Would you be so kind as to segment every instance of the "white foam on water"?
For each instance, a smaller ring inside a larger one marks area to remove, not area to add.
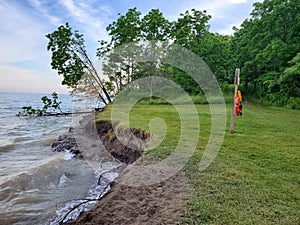
[[[64,174],[60,177],[58,187],[65,187],[69,184],[68,183],[69,178]]]
[[[99,199],[105,195],[110,189],[110,185],[109,185],[113,180],[119,176],[119,173],[115,172],[109,172],[104,174],[98,185],[90,189],[88,192],[89,193],[86,199],[81,199],[73,200],[69,202],[62,208],[56,211],[57,217],[55,220],[50,222],[50,225],[56,225],[62,222],[65,222],[74,220],[78,217],[81,212],[91,210],[93,206],[97,203]],[[96,178],[94,179],[98,179],[98,175],[102,173],[98,171],[95,172]],[[107,167],[110,163],[108,163],[103,167]],[[64,174],[61,178],[64,180],[65,179]]]
[[[77,155],[68,150],[67,149],[64,153],[64,160],[67,160],[65,161],[70,160],[76,156]]]

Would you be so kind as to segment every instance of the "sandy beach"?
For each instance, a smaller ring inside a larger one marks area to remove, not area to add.
[[[174,176],[167,180],[153,185],[136,187],[131,187],[118,183],[118,181],[113,182],[111,189],[97,204],[92,210],[81,214],[76,221],[70,222],[67,224],[92,224],[96,225],[103,224],[111,224],[115,225],[124,224],[133,224],[138,225],[143,224],[147,225],[160,224],[178,224],[178,221],[183,218],[188,216],[185,211],[186,199],[192,191],[192,186],[182,171]],[[122,179],[122,174],[121,176],[117,180]]]

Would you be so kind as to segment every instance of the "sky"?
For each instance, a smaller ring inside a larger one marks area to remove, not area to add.
[[[55,91],[58,93],[68,93],[67,87],[61,85],[62,77],[58,76],[56,71],[51,69],[51,54],[46,49],[48,41],[45,35],[54,31],[59,26],[68,22],[73,30],[77,30],[84,35],[88,52],[94,61],[96,61],[96,50],[99,45],[98,40],[107,40],[108,36],[105,28],[111,23],[117,19],[120,12],[123,16],[130,8],[136,7],[144,15],[152,9],[159,9],[169,21],[174,21],[182,13],[193,8],[201,11],[206,10],[208,15],[213,16],[209,23],[211,32],[229,35],[233,33],[232,28],[234,26],[238,27],[246,18],[249,18],[253,3],[260,0],[8,0],[0,0],[0,92],[48,93]]]

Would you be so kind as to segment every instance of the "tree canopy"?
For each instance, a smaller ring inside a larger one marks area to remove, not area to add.
[[[157,41],[162,41],[166,43],[174,43],[195,53],[205,61],[215,75],[221,87],[227,87],[234,82],[233,76],[236,68],[241,68],[241,84],[244,95],[267,100],[278,105],[299,104],[300,75],[300,5],[297,0],[266,0],[260,3],[255,3],[249,18],[245,19],[239,29],[234,27],[234,35],[222,35],[210,32],[209,27],[210,16],[205,10],[201,11],[194,9],[182,13],[173,21],[167,20],[159,9],[153,9],[144,15],[136,8],[129,9],[124,15],[118,14],[118,19],[107,26],[106,30],[109,36],[109,40],[100,40],[97,56],[103,60],[103,72],[109,79],[102,80],[90,60],[85,49],[83,35],[77,31],[73,32],[68,24],[61,26],[55,31],[47,36],[49,40],[48,48],[52,53],[52,68],[57,70],[64,78],[63,83],[72,87],[80,84],[82,78],[92,83],[104,101],[110,101],[110,95],[115,95],[127,84],[139,78],[147,76],[164,76],[176,82],[190,94],[201,94],[202,91],[192,78],[183,71],[170,65],[163,64],[160,60],[162,56],[161,49]],[[139,62],[138,57],[147,53],[152,60],[148,62]],[[143,41],[143,47],[139,44]]]
[[[291,97],[300,97],[299,92],[295,91],[300,88],[299,81],[300,71],[297,67],[297,56],[300,51],[300,5],[298,0],[265,0],[263,3],[255,3],[250,18],[245,20],[242,24],[241,29],[237,30],[234,35],[234,42],[237,54],[236,61],[237,66],[241,67],[241,72],[246,91],[256,94],[256,97],[264,98],[279,105],[286,105]]]

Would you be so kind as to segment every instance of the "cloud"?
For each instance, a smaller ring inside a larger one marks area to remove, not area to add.
[[[200,3],[195,3],[190,7],[195,8],[201,10],[207,10],[208,14],[212,15],[214,19],[218,19],[226,17],[228,10],[236,5],[241,4],[247,3],[247,0],[213,0],[209,1],[200,1]]]
[[[212,15],[212,19],[209,22],[211,32],[216,32],[220,34],[228,35],[233,33],[232,27],[234,26],[239,27],[243,20],[245,20],[250,13],[252,8],[252,4],[258,0],[214,0],[209,1],[203,0],[190,0],[189,4],[185,4],[184,9],[186,10],[194,8],[201,11],[206,10],[208,15]]]
[[[57,76],[54,72],[50,73],[45,77],[39,75],[31,71],[18,68],[4,65],[0,65],[0,92],[18,92],[41,93],[51,93],[56,90],[59,93],[68,93],[68,89],[64,86],[60,85],[61,81],[61,77]]]
[[[229,3],[234,4],[240,4],[247,3],[247,0],[227,0]]]
[[[238,22],[236,23],[232,23],[223,28],[217,30],[214,32],[224,35],[233,35],[234,31],[232,28],[235,27],[239,28],[242,22]]]
[[[83,23],[85,23],[85,21],[89,21],[91,19],[90,15],[80,8],[76,6],[74,2],[71,0],[61,0],[60,2],[73,16],[74,17],[79,21]],[[81,2],[81,6],[83,6],[86,4],[82,3]]]
[[[107,36],[105,28],[108,24],[112,15],[112,11],[110,7],[105,5],[101,5],[94,1],[86,1],[60,0],[60,3],[65,9],[69,14],[70,17],[76,22],[80,23],[79,27],[80,31],[84,33],[95,42],[97,43],[98,40],[107,38]]]
[[[76,5],[73,1],[63,1],[66,7],[47,1],[34,0],[22,1],[0,1],[0,14],[2,19],[0,21],[0,29],[1,33],[0,40],[0,47],[1,51],[0,58],[0,76],[1,82],[0,91],[14,91],[39,92],[43,90],[49,91],[57,88],[66,92],[65,88],[61,89],[60,85],[61,81],[57,75],[54,75],[50,67],[50,54],[46,49],[48,40],[44,35],[51,32],[59,25],[66,22],[69,18],[75,24],[80,26],[74,28],[83,32],[87,41],[87,48],[91,45],[96,46],[99,39],[105,36],[104,22],[96,18],[100,11],[109,16],[110,14],[110,7],[103,6],[96,10],[88,3],[93,3],[86,1],[76,1]],[[66,9],[72,17],[67,17]],[[95,54],[95,48],[91,53]]]
[[[47,7],[49,5],[44,4],[39,0],[29,0],[29,4],[34,8],[35,12],[36,15],[44,17],[47,21],[56,26],[62,23],[61,19],[57,16],[53,15],[54,14],[49,13],[49,11]]]
[[[2,2],[0,4],[0,13],[2,18],[0,21],[1,32],[0,41],[1,46],[0,63],[11,63],[24,60],[32,59],[34,58],[39,59],[42,57],[46,57],[44,53],[46,52],[45,45],[46,47],[46,38],[44,37],[45,29],[43,25],[33,20],[31,16],[28,12],[12,3]]]

